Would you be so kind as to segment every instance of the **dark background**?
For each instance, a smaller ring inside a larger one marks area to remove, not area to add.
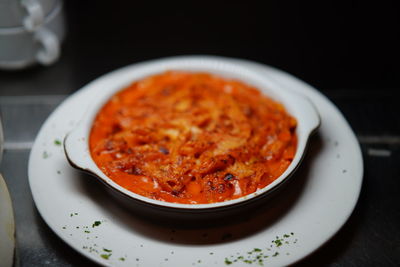
[[[72,48],[74,52],[98,63],[98,69],[90,69],[94,76],[133,62],[172,55],[191,54],[211,54],[244,58],[269,64],[285,70],[318,87],[327,89],[349,87],[365,90],[374,89],[378,86],[388,88],[400,85],[399,43],[400,10],[394,6],[394,2],[340,1],[284,1],[187,1],[179,5],[168,1],[125,1],[104,2],[95,6],[89,1],[67,1],[66,6],[69,17],[70,40],[75,44]],[[106,42],[110,47],[105,51],[100,42]],[[84,70],[86,66],[80,65],[79,69]]]
[[[392,91],[400,86],[400,41],[400,9],[395,5],[395,1],[268,1],[218,1],[187,1],[183,2],[163,1],[64,1],[67,18],[67,37],[64,43],[61,60],[45,72],[41,67],[24,71],[18,74],[0,72],[0,87],[4,94],[12,95],[23,94],[16,86],[11,89],[1,85],[3,81],[27,79],[34,77],[35,81],[45,80],[56,85],[57,81],[48,78],[63,72],[64,76],[58,79],[58,93],[68,93],[74,91],[100,75],[120,67],[137,62],[160,57],[191,54],[207,54],[243,58],[271,65],[289,72],[322,90],[350,88],[364,91],[382,89]],[[51,93],[44,88],[38,92]]]
[[[0,71],[0,106],[5,126],[6,141],[25,141],[32,142],[40,126],[48,115],[65,97],[99,76],[120,67],[145,60],[177,55],[206,54],[248,59],[273,66],[288,72],[311,84],[324,94],[341,110],[355,132],[362,148],[365,170],[362,190],[356,209],[344,227],[322,248],[299,264],[301,266],[400,266],[400,168],[400,106],[396,94],[400,86],[400,9],[395,5],[396,1],[278,1],[188,1],[179,3],[168,1],[81,1],[65,0],[64,5],[67,24],[67,34],[60,60],[50,67],[38,66],[16,72]],[[6,150],[1,170],[11,186],[16,213],[21,266],[42,266],[50,260],[57,266],[86,266],[90,263],[75,252],[54,235],[37,213],[30,195],[26,172],[29,150]],[[40,95],[57,95],[43,102],[39,99]],[[18,98],[27,95],[35,98]]]

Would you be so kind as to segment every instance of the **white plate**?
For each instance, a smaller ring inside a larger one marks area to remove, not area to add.
[[[266,66],[239,60],[218,58],[222,61],[234,62],[248,67],[267,76],[283,86],[308,96],[316,106],[322,119],[322,123],[317,135],[311,143],[310,151],[300,170],[284,190],[270,202],[272,204],[255,216],[250,216],[247,220],[229,225],[202,229],[173,229],[145,222],[121,208],[95,179],[81,174],[70,166],[66,161],[62,147],[58,142],[75,126],[96,94],[97,90],[109,82],[145,63],[130,66],[106,75],[94,81],[70,97],[57,108],[41,128],[31,152],[29,163],[29,181],[34,200],[42,217],[54,232],[74,249],[96,262],[104,265],[125,266],[250,266],[246,261],[253,261],[256,265],[261,258],[264,265],[273,266],[280,266],[294,263],[313,252],[333,236],[347,220],[354,208],[360,192],[363,172],[363,166],[360,148],[353,132],[337,108],[326,98],[310,86],[285,73]]]

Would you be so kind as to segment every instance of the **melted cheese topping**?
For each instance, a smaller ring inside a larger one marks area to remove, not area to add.
[[[154,199],[171,202],[196,204],[218,202],[238,198],[251,193],[271,183],[284,172],[294,157],[297,143],[295,132],[296,120],[287,113],[281,104],[261,94],[257,89],[238,81],[218,77],[210,74],[170,71],[137,81],[112,97],[99,112],[94,122],[90,135],[90,151],[93,159],[103,172],[121,186],[135,193]]]

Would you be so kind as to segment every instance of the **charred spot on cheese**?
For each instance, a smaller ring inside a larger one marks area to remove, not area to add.
[[[151,198],[168,202],[197,204],[219,202],[238,198],[251,193],[268,185],[283,173],[293,159],[297,147],[296,128],[297,121],[286,112],[281,104],[260,93],[256,88],[233,79],[228,79],[205,73],[198,73],[175,71],[168,71],[135,82],[112,97],[102,108],[97,115],[92,127],[89,140],[92,158],[103,172],[118,184],[135,193]]]

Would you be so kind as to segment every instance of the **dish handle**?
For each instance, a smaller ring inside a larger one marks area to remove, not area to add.
[[[65,136],[64,143],[64,149],[66,157],[70,164],[75,168],[80,169],[84,171],[88,171],[93,169],[91,165],[92,162],[91,157],[89,150],[89,146],[87,143],[88,141],[86,137],[85,130],[83,127],[77,127]]]
[[[301,135],[309,137],[320,127],[321,121],[320,115],[316,107],[312,101],[307,97],[301,94],[296,93],[292,92],[292,97],[295,93],[295,97],[290,98],[290,102],[288,106],[292,107],[296,117],[303,117],[301,127],[298,128],[301,132]]]

